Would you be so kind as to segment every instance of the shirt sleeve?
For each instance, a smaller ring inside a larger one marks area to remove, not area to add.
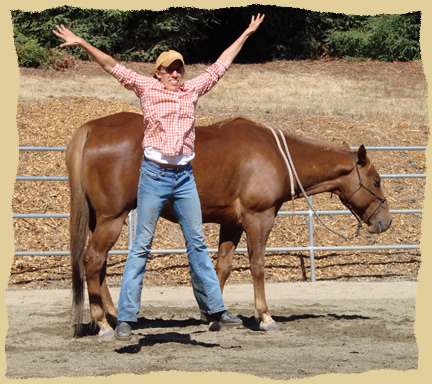
[[[195,88],[197,91],[199,96],[203,95],[212,89],[217,83],[227,70],[228,68],[222,61],[218,60],[213,64],[201,75],[187,82],[187,87]]]
[[[118,63],[111,70],[110,74],[118,80],[122,86],[129,90],[133,90],[139,98],[142,95],[144,88],[150,85],[152,81],[152,79],[146,76],[140,75],[133,71]]]

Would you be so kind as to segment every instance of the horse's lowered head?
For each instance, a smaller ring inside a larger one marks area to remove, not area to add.
[[[362,144],[356,152],[351,152],[353,167],[349,174],[340,179],[338,191],[334,191],[340,198],[342,202],[354,215],[359,220],[359,224],[364,223],[368,226],[369,233],[381,233],[387,230],[390,226],[392,222],[392,218],[390,214],[388,205],[381,187],[381,180],[378,173],[368,157],[366,149]]]

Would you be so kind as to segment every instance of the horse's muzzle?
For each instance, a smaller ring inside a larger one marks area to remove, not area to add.
[[[391,216],[389,220],[377,220],[370,224],[367,228],[369,233],[374,233],[379,234],[384,232],[388,230],[390,227],[392,223],[392,219]]]

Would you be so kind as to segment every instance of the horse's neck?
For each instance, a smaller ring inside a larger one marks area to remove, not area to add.
[[[297,173],[306,192],[310,195],[325,192],[329,192],[334,191],[337,187],[339,178],[352,170],[353,161],[348,151],[341,147],[337,147],[331,144],[320,142],[310,139],[301,139],[298,143],[298,151],[293,146],[293,161],[296,166]],[[301,190],[297,187],[296,195]]]

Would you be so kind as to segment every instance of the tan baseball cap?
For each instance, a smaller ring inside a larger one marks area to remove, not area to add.
[[[183,56],[178,52],[173,50],[169,50],[164,52],[160,54],[156,61],[155,68],[155,70],[159,68],[161,66],[167,67],[173,63],[174,61],[179,60],[182,62],[183,66],[185,65],[184,63]]]

